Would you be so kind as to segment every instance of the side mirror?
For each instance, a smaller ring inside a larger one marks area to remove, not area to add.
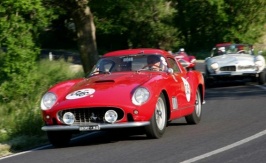
[[[171,68],[169,68],[168,67],[167,72],[172,75],[174,72],[175,71]]]

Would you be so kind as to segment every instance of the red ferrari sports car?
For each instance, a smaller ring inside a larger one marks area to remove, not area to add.
[[[191,55],[189,55],[185,52],[184,48],[181,48],[178,52],[174,54],[178,60],[181,64],[182,65],[188,69],[186,70],[191,70],[189,69],[195,70],[196,64],[196,57]]]
[[[151,138],[160,138],[164,133],[167,125],[170,121],[184,116],[188,124],[196,124],[200,122],[202,111],[202,105],[204,102],[205,90],[204,79],[202,73],[197,71],[187,71],[177,60],[173,55],[163,50],[157,49],[143,48],[145,49],[135,49],[121,50],[107,53],[101,57],[88,76],[84,78],[76,79],[60,82],[49,89],[43,96],[41,100],[41,107],[43,118],[45,124],[41,129],[47,132],[49,141],[55,146],[64,146],[68,144],[73,133],[80,132],[111,129],[126,128],[140,128],[144,129],[146,135]]]

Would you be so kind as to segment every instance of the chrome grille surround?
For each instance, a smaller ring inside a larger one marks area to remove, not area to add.
[[[239,65],[238,68],[238,70],[256,70],[256,66],[254,65]]]
[[[236,66],[223,66],[225,67],[221,67],[220,70],[221,71],[236,71]]]
[[[109,123],[104,120],[104,116],[107,110],[114,110],[117,112],[118,116],[118,117],[117,121],[121,120],[124,116],[124,112],[122,109],[110,107],[98,107],[94,108],[77,108],[62,110],[57,113],[58,118],[62,124],[63,123],[63,117],[64,113],[69,112],[73,113],[75,116],[75,120],[73,124],[71,125],[77,125],[81,126],[83,125],[87,125],[91,123]]]

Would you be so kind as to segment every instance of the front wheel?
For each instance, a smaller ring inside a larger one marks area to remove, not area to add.
[[[204,82],[206,87],[210,87],[211,85],[211,83],[213,83],[210,78],[210,72],[208,70],[207,66],[205,66],[204,78]]]
[[[188,124],[198,124],[200,122],[202,113],[201,97],[199,89],[197,89],[195,103],[195,105],[193,113],[185,117],[186,120]]]
[[[146,126],[145,129],[147,137],[152,138],[157,138],[157,139],[161,137],[164,133],[166,128],[167,120],[167,114],[165,98],[163,94],[161,94],[157,101],[154,113],[150,121],[150,125]]]
[[[263,71],[259,73],[258,82],[258,84],[262,85],[265,84],[266,77],[265,70],[263,70]]]

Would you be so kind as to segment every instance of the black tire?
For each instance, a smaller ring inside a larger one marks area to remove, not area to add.
[[[205,76],[208,77],[209,77],[209,73],[210,74],[208,70],[207,66],[205,66]]]
[[[211,86],[211,82],[209,74],[210,74],[207,68],[207,66],[205,66],[204,79],[205,87],[207,88]]]
[[[161,94],[157,101],[154,113],[150,121],[150,125],[146,126],[145,128],[146,134],[148,138],[154,138],[156,139],[161,138],[165,131],[167,123],[167,112],[165,98],[163,94]]]
[[[202,106],[201,97],[199,89],[197,89],[195,103],[195,107],[193,113],[187,116],[185,116],[185,118],[188,124],[198,124],[200,122],[202,114]]]
[[[265,70],[263,70],[263,71],[259,73],[258,82],[259,85],[261,85],[265,84],[266,77]]]
[[[72,136],[73,135],[69,132],[63,131],[48,131],[47,134],[48,139],[51,144],[55,147],[64,147],[68,145]]]

